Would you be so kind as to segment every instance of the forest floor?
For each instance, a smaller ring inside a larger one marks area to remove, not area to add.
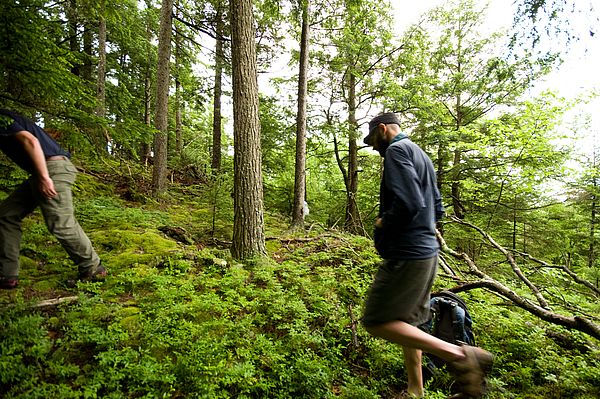
[[[361,308],[379,259],[369,239],[313,225],[301,232],[288,232],[289,219],[277,214],[265,214],[267,257],[238,263],[229,254],[233,215],[231,196],[200,179],[183,181],[175,176],[169,192],[158,201],[149,198],[149,177],[131,165],[108,163],[83,167],[74,190],[77,217],[110,272],[105,282],[67,285],[77,272],[56,240],[49,235],[38,210],[24,221],[19,288],[0,292],[0,397],[7,398],[393,398],[406,386],[400,348],[369,336],[360,325]],[[474,317],[477,342],[496,354],[496,366],[489,381],[489,398],[600,398],[600,351],[597,343],[583,335],[543,324],[525,313],[512,309],[486,292],[472,292],[466,298]],[[452,380],[443,369],[428,381],[428,398],[445,398],[453,391]],[[436,290],[450,283],[439,277]],[[0,197],[7,195],[11,187],[6,183]]]

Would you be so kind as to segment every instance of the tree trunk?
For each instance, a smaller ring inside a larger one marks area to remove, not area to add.
[[[294,203],[292,217],[292,228],[302,228],[304,224],[305,212],[304,214],[306,194],[306,123],[308,80],[310,28],[309,21],[309,14],[310,0],[304,0],[302,7],[302,28],[300,48],[299,73],[298,86],[298,106],[296,122],[296,148],[294,198]]]
[[[83,51],[85,59],[83,65],[81,69],[81,74],[82,78],[89,82],[91,82],[93,78],[92,54],[93,48],[93,36],[92,31],[89,26],[89,21],[86,20],[83,35]]]
[[[357,130],[358,128],[356,118],[356,79],[354,74],[350,73],[349,82],[348,104],[349,110],[348,124],[349,140],[348,149],[349,147],[347,177],[348,181],[347,186],[347,196],[345,224],[346,230],[352,233],[357,234],[363,233],[364,229],[361,221],[356,198],[358,191],[358,161]]]
[[[182,136],[183,126],[182,120],[181,101],[181,83],[178,76],[175,81],[175,117],[175,137],[176,151],[178,155],[181,155],[183,148],[183,140]]]
[[[182,104],[181,97],[181,84],[180,75],[179,58],[181,42],[177,29],[175,31],[175,66],[176,70],[175,83],[175,147],[177,155],[181,155],[183,147],[182,134],[182,113],[181,108]]]
[[[68,21],[69,47],[71,52],[75,54],[79,53],[81,51],[77,33],[78,26],[77,7],[76,0],[69,0],[66,6],[66,14]],[[71,71],[74,75],[79,76],[81,72],[80,68],[81,64],[78,62],[72,66]]]
[[[147,44],[146,43],[148,57],[144,80],[144,123],[150,128],[152,121],[151,105],[152,107],[152,70],[151,65],[152,65],[150,48],[151,36],[150,24],[147,24],[146,32]],[[141,146],[141,160],[144,165],[147,166],[151,157],[151,145],[145,141]]]
[[[104,118],[106,115],[106,46],[107,30],[105,14],[106,11],[105,2],[106,1],[102,0],[100,4],[98,39],[98,56],[97,81],[97,97],[96,95],[97,104],[95,112],[96,116]],[[110,138],[105,127],[101,126],[98,133],[98,145],[102,150],[104,152],[109,150],[108,145],[110,142]]]
[[[101,0],[98,34],[98,56],[97,79],[97,93],[96,97],[97,101],[97,106],[95,114],[103,118],[105,114],[105,103],[106,97],[105,90],[106,86],[105,82],[106,78],[106,20],[104,16],[105,10],[105,2]]]
[[[460,182],[461,176],[461,151],[458,147],[454,151],[453,170],[452,175],[451,192],[451,196],[453,209],[455,216],[460,219],[464,219],[464,209],[461,202]]]
[[[592,180],[593,186],[593,190],[591,198],[592,200],[591,206],[590,223],[589,239],[588,258],[588,266],[591,270],[594,266],[595,262],[595,235],[596,213],[596,206],[597,208],[596,200],[597,184],[596,177],[593,177]],[[596,169],[595,160],[595,152],[593,156],[594,158],[594,170]]]
[[[152,184],[153,196],[156,197],[163,193],[166,188],[167,160],[168,118],[168,105],[170,74],[169,64],[171,51],[172,16],[173,0],[163,0],[161,14],[160,28],[158,49],[156,105],[155,123],[155,127],[158,131],[155,136],[154,141],[154,163]]]
[[[221,151],[222,143],[221,139],[222,131],[222,118],[221,107],[222,85],[223,63],[224,63],[223,42],[224,27],[223,18],[223,4],[221,0],[217,6],[216,21],[216,33],[215,56],[215,73],[213,97],[213,126],[212,149],[212,157],[211,168],[214,175],[221,169]]]
[[[234,125],[234,226],[231,252],[234,259],[245,259],[266,254],[265,243],[263,213],[263,189],[262,185],[259,107],[257,77],[255,32],[252,0],[230,0],[230,9],[232,32],[233,107]]]

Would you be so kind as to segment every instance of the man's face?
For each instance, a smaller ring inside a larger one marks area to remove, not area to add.
[[[389,141],[386,137],[385,132],[386,129],[384,124],[380,124],[376,129],[374,136],[373,145],[373,149],[379,152],[382,157],[384,157],[386,151],[389,146]]]

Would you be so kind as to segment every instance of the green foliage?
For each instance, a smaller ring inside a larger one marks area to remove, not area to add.
[[[79,182],[78,216],[111,272],[106,282],[81,284],[75,289],[64,288],[69,261],[57,243],[48,244],[48,235],[37,214],[25,221],[24,253],[29,261],[23,264],[21,288],[0,293],[0,388],[5,398],[243,398],[380,398],[397,394],[406,383],[400,347],[370,337],[360,325],[362,305],[379,259],[369,239],[327,231],[284,238],[279,214],[267,213],[266,226],[273,238],[267,242],[269,257],[239,264],[231,259],[229,252],[212,243],[205,235],[212,222],[217,224],[217,231],[226,230],[230,214],[213,219],[205,209],[215,195],[210,186],[173,190],[168,208],[151,202],[137,203],[116,198],[117,189],[88,175]],[[464,295],[473,316],[477,342],[496,354],[497,360],[490,382],[489,398],[591,398],[599,395],[600,355],[597,344],[581,334],[544,324],[527,314],[504,305],[483,291]],[[428,382],[428,399],[447,397],[453,380],[444,371]],[[157,228],[166,224],[184,227],[194,239],[195,246],[175,241]],[[37,309],[31,306],[42,299],[76,295],[74,302]],[[559,274],[545,276],[550,285],[560,285]],[[577,292],[564,292],[568,300],[580,301]],[[449,285],[443,276],[437,281],[436,290]],[[217,196],[229,198],[229,193],[218,191]]]

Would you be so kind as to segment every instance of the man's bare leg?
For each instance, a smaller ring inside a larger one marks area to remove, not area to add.
[[[371,334],[400,345],[404,348],[411,348],[435,355],[447,362],[452,372],[456,375],[457,381],[461,387],[461,391],[473,398],[480,398],[483,393],[483,382],[493,363],[493,355],[482,349],[470,346],[458,346],[439,339],[407,323],[400,321],[393,321],[375,326],[366,327]]]
[[[408,382],[408,387],[407,389],[408,393],[413,395],[418,398],[424,397],[424,392],[422,370],[422,351],[420,350],[408,347],[403,347],[404,359],[404,364],[407,372]]]
[[[393,321],[379,325],[367,327],[367,331],[373,335],[382,338],[400,345],[405,348],[407,347],[421,350],[434,355],[448,362],[459,360],[464,357],[464,353],[460,346],[455,345],[439,339],[431,335],[426,333],[418,328],[402,321]]]

